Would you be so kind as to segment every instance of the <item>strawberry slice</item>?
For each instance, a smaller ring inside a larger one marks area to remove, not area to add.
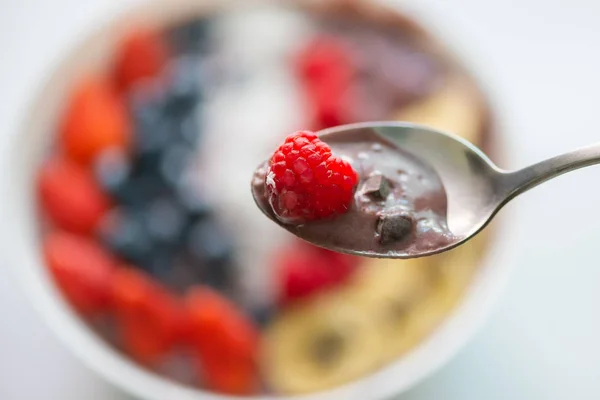
[[[49,268],[62,292],[74,308],[84,315],[89,316],[97,315],[108,310],[110,305],[110,283],[115,271],[116,261],[112,256],[92,240],[67,233],[56,231],[46,236],[43,245],[44,255]]]

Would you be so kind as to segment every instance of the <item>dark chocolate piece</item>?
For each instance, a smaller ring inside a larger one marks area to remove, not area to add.
[[[400,213],[395,213],[393,214],[383,214],[379,215],[376,224],[376,231],[378,235],[379,241],[382,245],[387,245],[402,241],[410,236],[412,233],[414,225],[414,221],[412,217],[406,214]]]
[[[362,192],[370,197],[375,200],[385,200],[390,192],[390,183],[385,177],[380,174],[374,174],[369,177],[365,182],[362,187]]]

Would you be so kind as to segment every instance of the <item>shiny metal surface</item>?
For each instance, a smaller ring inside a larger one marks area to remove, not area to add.
[[[389,258],[406,258],[427,256],[449,250],[467,241],[482,230],[505,204],[520,194],[548,180],[573,170],[600,163],[600,144],[591,145],[541,162],[517,171],[506,171],[499,168],[479,149],[471,143],[455,135],[413,124],[400,122],[378,122],[346,125],[318,132],[321,137],[334,132],[350,132],[367,129],[383,137],[417,156],[434,168],[440,177],[446,190],[448,202],[447,221],[450,231],[460,239],[444,247],[410,256],[388,252],[378,254],[368,253],[334,246],[330,243],[312,243],[319,246],[346,253],[370,257]],[[290,232],[297,233],[276,219],[271,210],[267,210],[257,202],[260,208],[268,217]]]

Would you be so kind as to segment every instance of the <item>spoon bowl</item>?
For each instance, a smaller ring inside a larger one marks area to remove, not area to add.
[[[518,195],[549,179],[573,170],[600,162],[600,143],[561,155],[517,171],[506,171],[499,168],[476,146],[454,134],[411,123],[401,122],[371,122],[345,125],[321,131],[316,134],[326,143],[329,137],[369,137],[384,141],[414,156],[438,175],[446,195],[446,205],[445,216],[447,227],[454,238],[435,247],[409,252],[374,248],[348,246],[340,237],[357,234],[348,229],[336,235],[306,235],[297,226],[284,223],[277,218],[268,203],[264,201],[264,194],[257,193],[257,185],[253,183],[253,198],[263,213],[286,230],[315,245],[339,252],[367,257],[404,259],[427,256],[447,251],[469,240],[483,229],[506,203]]]

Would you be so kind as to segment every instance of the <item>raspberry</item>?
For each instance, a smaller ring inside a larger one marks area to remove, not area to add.
[[[112,295],[121,343],[125,351],[140,362],[146,365],[155,365],[178,341],[183,339],[185,333],[185,315],[183,305],[165,289],[147,275],[130,268],[119,268],[115,274],[112,284]]]
[[[116,260],[96,243],[92,240],[67,233],[55,232],[50,234],[45,238],[43,246],[44,254],[48,266],[64,295],[75,309],[86,316],[94,316],[108,310],[110,305],[110,283],[116,267]]]
[[[309,42],[299,53],[297,59],[296,67],[302,81],[312,89],[317,90],[324,85],[330,88],[335,86],[339,90],[344,90],[352,80],[354,75],[353,61],[351,56],[345,47],[344,43],[333,37],[325,36],[318,36]]]
[[[349,163],[333,155],[329,146],[323,142],[313,133],[306,131],[301,131],[288,136],[283,144],[279,147],[270,160],[266,180],[267,191],[270,203],[275,213],[282,222],[299,224],[310,221],[326,218],[345,213],[350,207],[358,176]]]
[[[83,167],[61,157],[55,157],[47,162],[42,168],[38,180],[38,189],[39,199],[42,207],[52,221],[60,228],[73,232],[83,234],[90,234],[94,231],[100,220],[109,208],[111,203],[108,197],[101,189],[95,180],[91,172]]]
[[[325,36],[318,36],[307,44],[299,53],[296,62],[296,68],[309,104],[313,111],[313,129],[319,130],[356,121],[355,112],[356,97],[354,88],[357,74],[355,63],[351,54],[346,47],[344,43],[333,37]]]
[[[357,268],[360,258],[337,253],[298,241],[290,248],[283,248],[276,258],[276,267],[278,274],[279,303],[284,306],[292,302],[312,296],[343,284],[353,275]]]

